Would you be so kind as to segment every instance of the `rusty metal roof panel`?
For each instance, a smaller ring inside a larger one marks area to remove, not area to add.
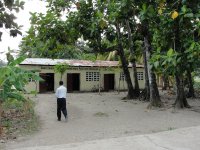
[[[69,65],[72,66],[79,67],[77,66],[88,67],[115,67],[119,66],[119,62],[117,61],[102,61],[98,60],[93,62],[94,61],[82,60],[73,60],[61,59],[57,59],[41,58],[27,58],[21,63],[19,64],[22,65],[38,65],[53,66],[60,63],[64,63]],[[137,67],[143,67],[143,65],[137,65]],[[131,64],[129,64],[129,67],[131,67]]]

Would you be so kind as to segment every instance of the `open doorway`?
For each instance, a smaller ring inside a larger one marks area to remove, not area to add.
[[[39,74],[40,76],[44,81],[40,81],[39,84],[39,92],[42,93],[49,92],[53,92],[54,90],[54,73],[41,73]]]
[[[67,88],[68,92],[80,91],[80,74],[78,73],[68,73],[67,76]]]
[[[115,78],[114,74],[104,74],[104,89],[105,91],[114,90],[114,83],[115,85],[114,80],[114,76]]]

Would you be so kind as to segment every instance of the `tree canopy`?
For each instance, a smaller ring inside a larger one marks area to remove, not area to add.
[[[200,46],[200,2],[196,0],[187,1],[183,0],[170,1],[166,0],[147,1],[121,0],[111,0],[107,1],[97,0],[80,0],[76,1],[72,0],[47,0],[48,4],[48,10],[46,15],[42,14],[32,14],[31,23],[31,27],[21,45],[22,53],[28,53],[33,57],[39,56],[46,57],[80,58],[80,54],[93,53],[97,56],[105,56],[107,52],[115,51],[120,59],[127,81],[129,92],[128,97],[133,98],[134,88],[130,79],[130,74],[127,67],[129,61],[134,65],[138,58],[144,58],[146,81],[147,81],[146,88],[150,96],[150,100],[154,106],[161,106],[158,89],[156,82],[156,74],[162,75],[166,77],[170,76],[175,77],[177,89],[177,98],[175,103],[177,107],[188,107],[187,101],[185,96],[183,83],[186,77],[192,86],[191,73],[198,67],[200,52],[199,50]],[[80,39],[83,44],[81,46],[77,44]]]
[[[22,34],[20,31],[20,26],[15,22],[16,16],[15,17],[15,12],[19,12],[22,9],[24,9],[24,1],[18,0],[3,0],[1,1],[0,2],[0,28],[2,28],[6,30],[9,30],[10,34],[10,36],[16,37],[19,33],[21,36]],[[0,40],[1,42],[1,38],[3,33],[4,32],[0,31]]]

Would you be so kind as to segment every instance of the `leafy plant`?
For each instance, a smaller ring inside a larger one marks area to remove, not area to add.
[[[17,110],[22,110],[23,108],[23,102],[21,101],[19,101],[15,99],[8,99],[8,100],[4,102],[2,106],[4,110],[14,109]]]
[[[26,99],[23,94],[24,94],[25,90],[24,88],[27,83],[29,82],[29,78],[31,78],[34,80],[40,80],[41,78],[34,73],[35,72],[25,70],[17,66],[21,63],[21,62],[25,60],[25,57],[20,57],[16,59],[9,59],[8,62],[7,66],[4,66],[0,67],[0,115],[0,129],[2,125],[2,122],[6,125],[8,126],[8,129],[13,125],[17,123],[11,123],[9,119],[5,118],[3,118],[4,120],[2,121],[2,102],[4,107],[8,109],[14,110],[15,111],[14,115],[20,112],[25,112],[25,115],[27,115],[31,118],[33,118],[29,116],[33,116],[33,106],[31,105],[31,101],[27,100]]]
[[[33,72],[25,70],[17,66],[19,64],[24,60],[25,60],[25,57],[20,57],[16,59],[10,62],[9,62],[7,66],[0,67],[0,73],[1,71],[0,78],[0,90],[1,88],[0,95],[0,101],[3,101],[8,99],[11,98],[19,100],[25,100],[23,94],[25,91],[24,87],[28,82],[30,77],[31,78],[35,80],[40,80],[40,77],[38,76]]]
[[[62,81],[62,77],[63,75],[66,71],[69,66],[66,64],[56,64],[54,67],[54,69],[56,73],[60,73],[61,77],[60,76],[60,81]]]

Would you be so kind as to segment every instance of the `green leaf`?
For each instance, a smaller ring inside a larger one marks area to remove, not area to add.
[[[154,67],[157,68],[158,68],[159,64],[159,62],[157,61],[155,62],[154,63]]]
[[[13,98],[19,100],[20,101],[24,101],[25,99],[25,98],[20,92],[16,91],[12,92],[9,92],[7,93],[9,98]]]
[[[192,50],[193,50],[195,46],[195,42],[191,42],[193,43],[191,44],[189,49]]]
[[[181,7],[181,11],[185,14],[187,10],[186,5],[183,5],[182,9]]]
[[[167,61],[168,60],[165,60],[162,62],[162,66],[166,65]]]
[[[168,58],[169,57],[173,55],[174,51],[173,49],[169,49],[167,53]]]
[[[101,21],[99,22],[101,29],[103,29],[107,27],[107,24],[105,20],[101,19]]]
[[[147,7],[146,3],[145,2],[142,6],[142,8],[145,12],[147,8]]]
[[[188,13],[183,16],[186,17],[190,18],[194,17],[194,14],[192,13]]]
[[[22,56],[18,58],[13,61],[8,65],[13,66],[15,66],[19,64],[25,60],[27,58],[23,56]]]
[[[1,87],[3,83],[6,79],[6,75],[7,77],[10,73],[10,70],[6,67],[1,67],[0,70],[0,87]]]
[[[155,13],[154,8],[151,4],[150,6],[149,4],[148,11],[149,16],[153,16]]]

